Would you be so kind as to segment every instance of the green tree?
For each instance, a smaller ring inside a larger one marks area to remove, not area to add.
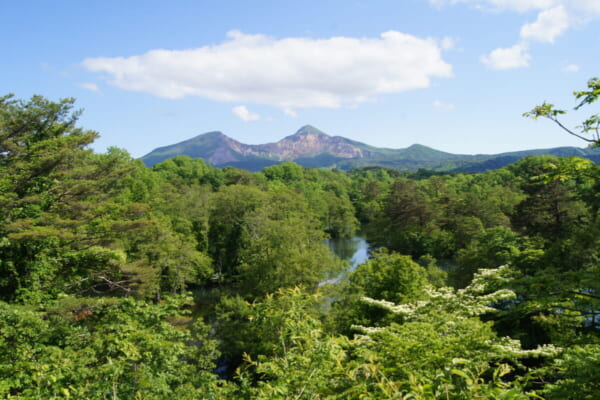
[[[520,202],[515,208],[512,218],[513,225],[528,235],[539,235],[548,240],[554,240],[571,235],[574,229],[586,221],[590,216],[585,203],[580,198],[575,187],[580,186],[573,177],[567,177],[566,172],[569,163],[578,164],[577,159],[567,160],[549,156],[541,157],[528,157],[519,161],[511,167],[522,180],[521,188],[527,197]],[[558,169],[563,170],[562,177],[556,179],[551,176]]]
[[[151,305],[131,298],[90,300],[62,297],[59,301],[47,304],[46,310],[32,310],[0,303],[0,396],[13,399],[70,398],[103,399],[113,398],[126,399],[163,399],[167,398],[186,399],[199,398],[211,399],[223,398],[213,372],[217,344],[208,338],[208,328],[198,321],[188,329],[177,329],[172,322],[176,320],[190,324],[190,320],[180,308],[190,300],[182,298],[167,298],[162,304]]]
[[[341,265],[324,243],[326,236],[302,195],[284,187],[276,187],[265,191],[252,187],[233,185],[225,188],[213,197],[211,210],[209,235],[211,254],[215,262],[216,272],[221,273],[225,282],[235,283],[238,290],[246,296],[261,296],[282,287],[292,287],[298,285],[316,287],[317,283],[326,278],[326,272],[340,271]]]
[[[0,98],[0,213],[0,285],[3,299],[38,302],[69,288],[79,291],[94,286],[98,289],[111,289],[116,287],[113,283],[119,279],[119,267],[125,259],[120,240],[144,228],[148,209],[147,205],[124,201],[120,196],[126,189],[123,179],[134,167],[131,157],[122,150],[110,149],[107,154],[94,154],[86,148],[97,136],[96,132],[81,129],[76,126],[79,113],[72,111],[74,100],[66,99],[56,103],[37,95],[27,102],[15,100],[8,96]]]
[[[518,341],[499,337],[494,333],[491,322],[482,322],[480,316],[494,311],[491,303],[515,297],[513,292],[495,289],[506,283],[507,268],[482,271],[466,289],[458,291],[446,288],[436,290],[430,289],[427,296],[418,302],[402,305],[364,298],[370,305],[403,316],[392,323],[376,327],[355,327],[360,334],[353,340],[325,335],[318,321],[312,316],[311,307],[298,307],[307,301],[298,297],[301,293],[278,294],[276,298],[269,298],[263,303],[246,306],[251,310],[245,324],[265,327],[260,333],[273,340],[272,351],[246,357],[251,373],[241,373],[242,388],[237,397],[265,399],[270,398],[326,398],[337,399],[360,398],[461,399],[519,399],[540,398],[524,387],[529,383],[521,378],[526,368],[519,361],[524,358],[541,358],[553,356],[558,351],[551,346],[534,350],[521,350]],[[275,325],[262,319],[264,315],[275,315]],[[271,336],[274,330],[280,335],[279,340]]]
[[[282,357],[298,340],[303,341],[305,336],[315,329],[320,329],[320,323],[318,317],[319,312],[318,307],[323,299],[298,288],[277,289],[277,291],[251,303],[238,296],[232,297],[223,297],[217,307],[216,317],[217,321],[216,332],[220,340],[223,353],[230,357],[229,369],[234,369],[241,364],[244,353],[255,360],[259,357]]]
[[[176,186],[189,185],[195,184],[200,185],[210,184],[216,191],[223,183],[223,175],[222,171],[215,168],[211,168],[203,159],[194,159],[187,156],[176,156],[153,166],[152,170],[158,173],[167,181]]]
[[[502,226],[488,229],[473,238],[469,245],[458,252],[457,260],[458,266],[452,272],[455,285],[462,288],[470,282],[475,272],[480,268],[495,268],[501,265],[509,264],[515,261],[520,254],[521,244],[521,240],[518,234]]]
[[[303,179],[303,170],[301,166],[293,162],[285,162],[280,164],[267,167],[264,168],[262,172],[268,180],[275,181],[281,181],[287,184],[299,184]]]
[[[351,325],[355,324],[376,325],[389,314],[379,309],[374,309],[363,302],[361,298],[365,296],[401,303],[417,301],[425,297],[425,289],[428,285],[427,272],[423,267],[413,261],[410,256],[406,256],[395,253],[377,252],[365,263],[360,265],[350,273],[346,281],[340,283],[338,299],[333,302],[330,320],[336,331],[349,334]]]
[[[416,182],[405,178],[399,178],[391,186],[389,192],[383,201],[381,212],[369,226],[367,230],[367,235],[374,244],[417,257],[423,255],[433,253],[433,241],[431,235],[435,227],[435,221],[432,217],[433,210],[430,203],[418,186]]]
[[[365,370],[370,371],[366,378],[378,377],[369,387],[381,397],[393,398],[391,394],[410,394],[416,398],[466,399],[477,398],[506,398],[523,399],[529,397],[518,380],[513,382],[499,378],[512,370],[522,374],[524,366],[520,363],[520,359],[532,357],[552,357],[559,352],[555,347],[547,346],[532,350],[523,350],[519,342],[507,337],[497,337],[490,322],[483,322],[482,316],[497,312],[494,305],[515,297],[515,293],[503,288],[509,281],[511,272],[506,266],[498,269],[480,270],[465,289],[457,290],[446,288],[435,289],[429,288],[427,297],[421,301],[400,305],[387,301],[364,298],[367,303],[402,317],[388,325],[377,327],[356,327],[363,335],[356,344],[360,362]]]
[[[600,370],[597,365],[600,365],[600,345],[597,344],[591,345],[575,346],[566,350],[561,356],[554,360],[553,364],[544,372],[550,376],[558,376],[559,380],[549,383],[544,387],[543,394],[549,399],[582,399],[591,400],[600,397]]]

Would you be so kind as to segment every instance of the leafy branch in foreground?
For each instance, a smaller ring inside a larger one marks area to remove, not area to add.
[[[543,104],[535,107],[530,111],[523,114],[523,116],[535,119],[542,117],[549,119],[554,122],[566,132],[576,137],[589,143],[594,147],[600,147],[600,114],[594,114],[583,121],[581,125],[576,128],[580,131],[579,133],[565,126],[558,118],[561,115],[566,114],[566,110],[556,109],[553,104],[544,102]],[[579,102],[573,109],[578,110],[585,105],[593,104],[600,96],[600,78],[592,78],[587,82],[588,90],[578,91],[574,91],[573,95]],[[591,134],[591,138],[585,136]]]

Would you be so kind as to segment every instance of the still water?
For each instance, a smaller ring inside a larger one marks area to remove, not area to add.
[[[337,277],[320,282],[319,286],[336,283],[340,281],[349,271],[353,271],[358,265],[365,262],[369,257],[369,245],[364,237],[356,236],[351,238],[336,238],[327,240],[327,244],[332,251],[339,257],[344,260],[349,262],[349,266],[347,270],[338,275]]]

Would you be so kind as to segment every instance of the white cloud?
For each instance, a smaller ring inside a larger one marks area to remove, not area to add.
[[[502,70],[515,68],[528,67],[531,57],[527,51],[527,47],[521,44],[517,44],[509,48],[498,48],[494,50],[488,55],[481,58],[481,61],[492,69]]]
[[[507,10],[521,12],[550,8],[560,2],[556,0],[429,0],[430,4],[439,7],[448,5],[465,4],[471,5],[477,8],[487,9],[497,11],[502,11]]]
[[[296,117],[298,116],[297,112],[290,108],[284,108],[283,111],[286,115],[290,116],[295,118]]]
[[[498,12],[509,11],[522,13],[526,12],[537,11],[538,15],[534,22],[523,25],[520,31],[521,41],[511,48],[501,48],[493,50],[488,56],[483,56],[481,60],[493,68],[504,69],[528,66],[531,58],[526,51],[527,43],[534,42],[540,42],[553,43],[556,38],[575,26],[582,26],[592,20],[600,18],[600,0],[429,0],[430,4],[438,8],[460,4],[464,4],[478,9]]]
[[[242,105],[238,105],[240,106],[233,107],[232,110],[233,114],[244,121],[247,122],[255,121],[260,119],[260,115],[256,113],[249,111],[246,106]]]
[[[456,39],[451,37],[444,37],[440,42],[440,46],[442,50],[451,50],[455,48],[456,46]]]
[[[556,0],[556,3],[564,6],[568,9],[582,17],[596,18],[600,17],[600,2],[597,0]]]
[[[569,64],[563,69],[568,72],[577,72],[581,69],[580,68],[578,65],[574,64]]]
[[[80,83],[76,86],[78,86],[81,88],[94,92],[99,92],[100,90],[97,84],[93,83],[85,82],[84,83]]]
[[[433,103],[433,106],[436,110],[441,111],[448,112],[446,111],[451,111],[455,109],[455,105],[450,103],[445,103],[441,101],[437,100],[436,99]]]
[[[429,87],[432,77],[452,77],[452,67],[442,59],[440,46],[434,39],[425,39],[391,30],[376,38],[335,37],[327,39],[294,38],[276,39],[263,35],[249,35],[234,31],[228,33],[228,40],[220,44],[185,50],[153,50],[144,54],[125,57],[84,59],[83,64],[88,70],[106,74],[111,85],[127,90],[144,92],[167,98],[181,98],[187,96],[199,96],[219,101],[273,105],[289,113],[301,108],[316,107],[335,108],[354,105],[370,100],[379,95]]]
[[[521,29],[520,35],[522,39],[543,42],[553,43],[555,39],[569,28],[569,17],[563,5],[540,12],[536,21],[532,23],[524,25]]]
[[[596,0],[429,0],[429,3],[436,7],[450,6],[460,4],[464,4],[469,5],[475,8],[492,11],[512,11],[517,12],[540,11],[544,11],[561,5],[571,12],[581,14],[586,14],[597,17],[600,16],[600,1]]]

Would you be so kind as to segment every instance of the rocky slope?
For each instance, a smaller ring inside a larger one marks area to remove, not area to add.
[[[193,158],[201,158],[214,166],[221,167],[226,165],[257,171],[266,166],[286,161],[294,161],[307,167],[334,167],[345,169],[367,166],[380,166],[404,170],[415,170],[421,168],[444,171],[452,171],[457,170],[478,172],[490,169],[495,169],[511,163],[524,156],[546,154],[562,156],[570,156],[575,155],[589,158],[595,161],[600,161],[600,150],[583,149],[571,147],[513,152],[494,155],[464,155],[447,153],[416,144],[404,149],[391,149],[374,147],[339,136],[330,136],[309,125],[300,128],[296,133],[277,142],[257,145],[249,145],[241,143],[217,131],[203,134],[179,143],[158,148],[141,158],[148,167],[178,155],[186,155]]]

